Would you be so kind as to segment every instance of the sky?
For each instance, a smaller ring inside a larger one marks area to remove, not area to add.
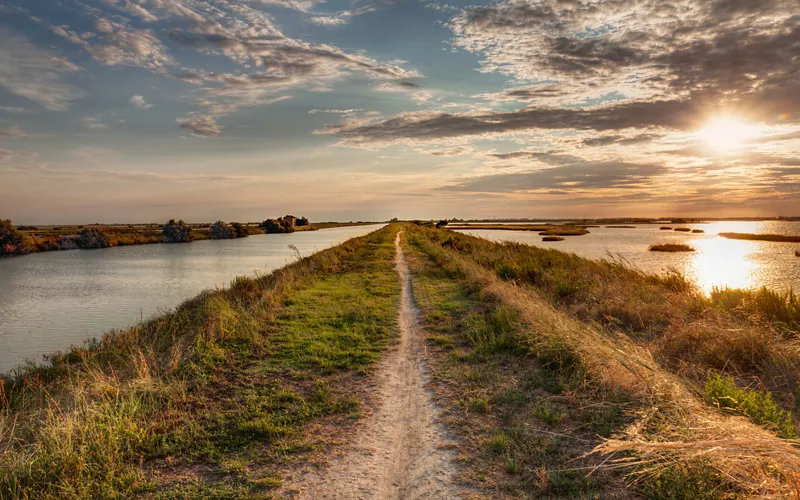
[[[797,0],[505,0],[495,2],[403,0],[0,0],[0,216],[19,224],[193,221],[255,221],[291,213],[318,221],[405,218],[744,216],[800,215],[800,11]]]

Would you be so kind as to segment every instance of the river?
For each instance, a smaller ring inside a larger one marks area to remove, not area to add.
[[[241,275],[267,274],[297,258],[291,244],[304,256],[378,229],[383,225],[343,227],[288,234],[254,235],[244,239],[198,241],[187,244],[155,244],[92,250],[57,251],[0,259],[0,373],[7,372],[27,359],[40,361],[43,354],[57,351],[100,335],[110,329],[128,326],[173,308],[206,289],[227,286],[234,277]]]

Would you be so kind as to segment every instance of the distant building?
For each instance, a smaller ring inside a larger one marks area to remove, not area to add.
[[[296,225],[297,217],[296,217],[292,215],[285,215],[281,220],[285,221],[291,226],[289,227],[293,227]]]

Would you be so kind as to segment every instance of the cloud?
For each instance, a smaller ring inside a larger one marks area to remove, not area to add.
[[[68,30],[68,26],[50,26],[51,31],[71,42],[80,46],[90,53],[94,59],[108,65],[115,65],[138,66],[153,70],[160,70],[165,66],[175,64],[167,54],[164,46],[151,30],[136,29],[101,17],[95,24],[95,37],[81,37],[76,32]],[[98,41],[92,41],[96,37]]]
[[[129,102],[138,108],[144,110],[151,109],[155,105],[147,103],[143,96],[139,95],[135,95],[130,98]]]
[[[0,129],[0,139],[12,139],[28,137],[30,135],[16,126],[12,126],[4,129]]]
[[[643,164],[620,161],[594,161],[575,158],[571,161],[564,160],[556,162],[557,166],[517,172],[487,175],[469,178],[438,188],[444,191],[459,191],[493,193],[509,193],[556,189],[568,192],[587,189],[627,189],[644,187],[653,177],[666,173],[668,169],[662,164]]]
[[[102,122],[102,118],[98,116],[87,116],[80,119],[83,124],[86,127],[93,130],[97,130],[104,129],[108,128],[108,125]]]
[[[315,24],[333,26],[347,24],[354,17],[377,11],[385,7],[395,5],[398,0],[380,0],[352,9],[343,10],[331,15],[318,15],[311,17],[311,21]]]
[[[210,115],[198,115],[176,120],[180,127],[193,135],[203,137],[215,137],[220,135],[221,131],[214,117]]]
[[[794,55],[800,50],[800,25],[796,17],[796,0],[769,0],[754,2],[735,0],[566,0],[506,0],[491,5],[468,8],[452,19],[448,25],[455,35],[454,46],[479,55],[483,71],[505,73],[519,81],[554,82],[584,87],[584,91],[602,94],[616,90],[631,99],[681,99],[692,97],[731,102],[747,96],[758,96],[759,100],[771,102],[775,110],[788,101],[797,109],[800,62]],[[576,102],[585,97],[577,93]]]
[[[687,130],[697,125],[699,110],[693,103],[678,101],[635,101],[611,105],[586,108],[531,107],[509,112],[484,111],[455,114],[433,111],[424,111],[401,114],[388,120],[365,124],[355,121],[330,126],[317,132],[321,134],[334,134],[346,145],[381,144],[386,145],[436,140],[466,136],[481,136],[529,132],[539,130],[567,130],[608,131],[638,128],[662,128]]]
[[[347,115],[363,111],[363,109],[359,108],[354,108],[352,109],[315,109],[309,110],[309,114],[327,113]]]
[[[376,86],[374,90],[381,92],[400,92],[408,94],[415,103],[421,105],[427,102],[434,97],[433,93],[424,89],[420,85],[410,81],[402,81],[390,81],[381,83]]]
[[[65,75],[79,70],[79,67],[45,49],[39,48],[25,37],[0,26],[0,38],[3,42],[0,46],[0,86],[10,92],[30,100],[49,110],[60,111],[66,110],[71,102],[83,96],[83,92],[64,81]]]
[[[600,147],[612,145],[620,145],[624,146],[631,145],[645,144],[664,137],[664,134],[650,133],[644,133],[630,136],[620,135],[605,135],[583,139],[581,144],[591,147]]]
[[[4,106],[0,106],[0,112],[6,112],[14,114],[20,114],[25,112],[26,111],[24,108],[18,107]]]

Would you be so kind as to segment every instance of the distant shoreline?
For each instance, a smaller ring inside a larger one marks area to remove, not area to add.
[[[221,237],[211,229],[216,223],[184,224],[186,232],[183,239],[176,241],[169,241],[163,234],[164,224],[150,224],[127,224],[57,225],[17,226],[16,231],[20,236],[17,243],[17,251],[0,244],[0,258],[18,256],[34,253],[68,250],[87,250],[137,245],[171,243],[187,243],[211,239],[236,239],[253,235],[273,233],[264,229],[257,223],[230,223],[238,226],[238,232],[229,229],[229,234]],[[292,227],[291,230],[281,231],[286,233],[310,231],[340,227],[376,224],[376,222],[360,222],[324,222]]]

